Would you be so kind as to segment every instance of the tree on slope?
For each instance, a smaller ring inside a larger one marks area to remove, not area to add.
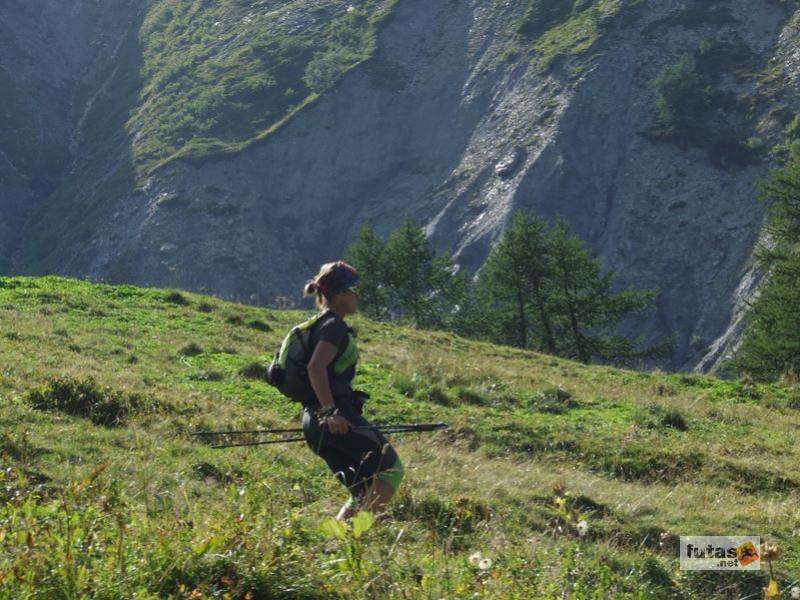
[[[758,296],[749,309],[745,317],[743,340],[732,361],[735,368],[760,380],[770,380],[789,372],[800,373],[800,157],[795,156],[791,163],[783,169],[772,171],[761,185],[761,198],[771,203],[765,227],[766,243],[760,244],[756,251],[756,259],[765,272],[765,279]]]

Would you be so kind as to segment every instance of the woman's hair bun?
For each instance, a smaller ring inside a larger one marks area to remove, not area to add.
[[[304,294],[307,296],[315,295],[318,289],[318,284],[313,280],[306,283],[304,290]]]

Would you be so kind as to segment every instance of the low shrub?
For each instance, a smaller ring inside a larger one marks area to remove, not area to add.
[[[687,431],[689,428],[687,417],[678,408],[668,408],[657,405],[653,405],[648,407],[646,412],[642,413],[638,418],[638,424],[649,429],[672,428],[681,431]]]
[[[203,353],[203,349],[195,342],[191,342],[180,349],[180,354],[184,356],[196,356]]]
[[[91,376],[81,378],[61,377],[51,377],[41,388],[27,392],[27,402],[36,410],[57,411],[88,418],[94,424],[113,427],[123,424],[128,417],[136,414],[156,412],[162,407],[161,403],[153,398],[137,393],[133,393],[98,385]]]
[[[261,320],[256,319],[249,322],[248,325],[252,328],[260,331],[267,332],[271,331],[272,329],[268,324]]]
[[[267,375],[267,365],[257,361],[255,362],[251,362],[238,370],[239,375],[246,378],[260,380],[265,380]]]
[[[166,302],[179,305],[188,305],[189,303],[188,299],[179,292],[175,291],[166,295],[164,299]]]
[[[538,412],[557,414],[563,413],[570,409],[578,406],[578,402],[574,400],[569,392],[562,387],[558,387],[546,389],[540,392],[531,398],[528,407]]]

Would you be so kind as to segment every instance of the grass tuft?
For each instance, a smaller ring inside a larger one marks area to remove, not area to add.
[[[164,407],[157,400],[138,393],[129,393],[98,385],[92,377],[85,377],[76,379],[69,377],[52,377],[41,387],[28,393],[27,400],[31,407],[36,410],[56,411],[87,418],[94,424],[112,427],[123,425],[130,415],[157,412]]]

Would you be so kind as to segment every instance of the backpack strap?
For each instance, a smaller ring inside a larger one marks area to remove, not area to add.
[[[292,332],[301,344],[303,350],[303,354],[306,362],[310,360],[311,356],[309,352],[308,344],[306,342],[296,326],[292,328]],[[310,331],[309,336],[310,338]]]
[[[314,330],[314,329],[320,322],[327,311],[320,312],[313,323],[308,329],[308,343],[304,340],[302,335],[299,332],[297,327],[294,327],[292,331],[298,338],[302,347],[306,362],[310,361],[314,349],[310,347]]]

